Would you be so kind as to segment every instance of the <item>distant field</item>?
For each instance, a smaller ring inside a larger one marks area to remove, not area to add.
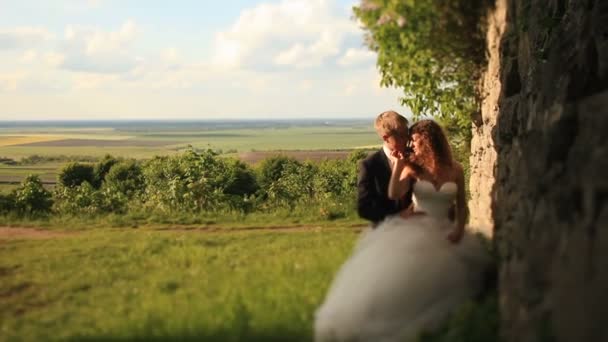
[[[0,194],[6,194],[10,192],[14,189],[18,187],[18,185],[16,184],[6,184],[0,183]]]
[[[0,124],[0,157],[9,158],[16,160],[33,155],[48,156],[82,156],[101,157],[107,154],[119,157],[146,159],[159,155],[168,155],[178,153],[191,146],[195,148],[219,150],[229,156],[236,157],[248,163],[256,163],[265,158],[279,153],[301,160],[314,160],[346,158],[352,149],[378,147],[379,140],[372,127],[371,120],[352,120],[335,122],[317,121],[281,122],[268,121],[242,122],[238,121],[198,122],[108,122],[94,123],[80,122],[54,123]],[[13,166],[0,166],[0,184],[20,182],[28,174],[39,174],[44,183],[51,184],[55,182],[57,170],[65,163],[54,164]]]
[[[13,136],[7,135],[9,136],[0,136],[0,147],[36,143],[47,143],[56,140],[62,139],[62,136],[41,135],[37,136]]]
[[[46,156],[68,155],[99,156],[110,154],[117,156],[137,158],[148,158],[158,155],[173,154],[190,146],[201,149],[207,148],[238,153],[281,150],[345,150],[378,145],[378,138],[370,123],[363,121],[331,123],[319,122],[315,124],[305,122],[292,124],[284,122],[259,124],[260,123],[224,123],[209,127],[201,126],[199,131],[192,128],[197,125],[152,125],[143,123],[139,126],[132,124],[126,127],[119,126],[115,128],[101,127],[97,128],[83,126],[80,131],[75,127],[60,128],[55,126],[43,127],[0,127],[0,157],[19,159],[34,154]]]
[[[62,139],[58,140],[42,141],[16,145],[16,146],[33,147],[132,147],[149,147],[163,146],[180,143],[178,141],[146,140],[111,140],[89,139]]]

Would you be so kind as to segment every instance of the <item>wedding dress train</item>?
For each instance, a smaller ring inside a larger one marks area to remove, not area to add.
[[[489,257],[477,236],[467,232],[458,244],[452,244],[446,239],[447,235],[454,227],[448,218],[449,209],[456,197],[457,187],[454,182],[444,183],[438,191],[429,181],[417,181],[414,186],[413,199],[414,211],[422,211],[426,215],[415,215],[404,219],[399,216],[389,217],[376,228],[362,236],[353,253],[338,272],[324,302],[315,313],[315,341],[404,341],[417,336],[421,331],[435,327],[456,307],[468,300],[480,290],[482,273],[489,261]]]

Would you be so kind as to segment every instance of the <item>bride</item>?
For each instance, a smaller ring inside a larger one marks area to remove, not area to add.
[[[465,230],[466,210],[463,168],[453,159],[447,139],[440,126],[432,120],[421,120],[410,128],[413,156],[409,157],[397,152],[392,153],[393,167],[388,195],[394,199],[402,197],[413,186],[413,206],[397,215],[388,218],[375,229],[368,232],[360,239],[352,255],[338,272],[324,302],[316,312],[314,328],[316,341],[402,341],[415,338],[420,332],[436,327],[452,310],[472,297],[480,290],[482,270],[490,260],[476,236]],[[455,215],[455,223],[451,219],[451,213]]]

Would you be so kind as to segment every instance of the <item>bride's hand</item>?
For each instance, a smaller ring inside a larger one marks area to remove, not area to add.
[[[463,236],[464,232],[464,230],[462,229],[456,229],[452,231],[447,235],[447,238],[451,243],[455,244],[459,243]]]
[[[405,157],[402,152],[398,151],[392,151],[390,155],[390,158],[393,164],[398,166],[402,166],[405,165]]]

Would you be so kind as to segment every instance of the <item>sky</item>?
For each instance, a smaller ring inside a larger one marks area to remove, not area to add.
[[[370,118],[385,110],[392,109],[408,116],[409,110],[399,105],[400,90],[380,88],[380,74],[376,67],[376,55],[363,45],[363,31],[352,17],[353,0],[179,0],[169,1],[147,0],[0,0],[0,120],[84,120],[147,119],[213,119]]]

